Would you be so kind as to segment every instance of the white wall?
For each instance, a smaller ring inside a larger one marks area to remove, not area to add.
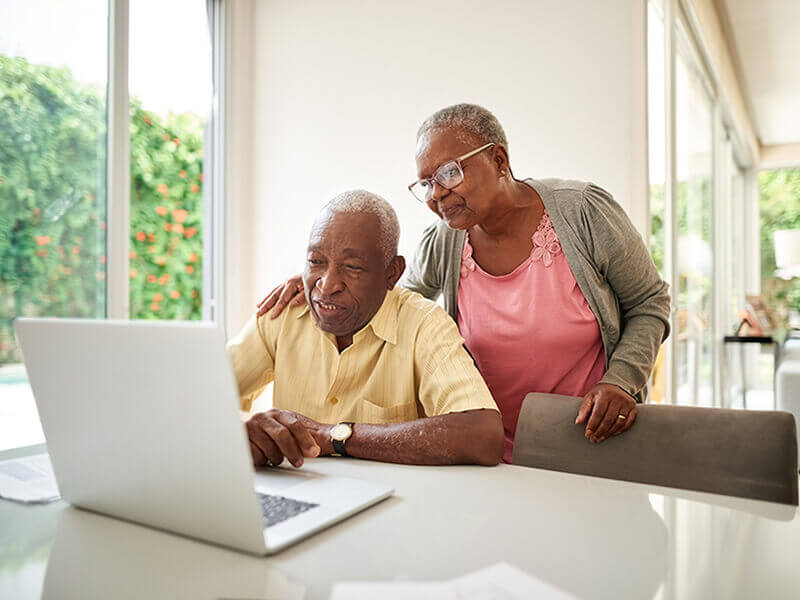
[[[512,0],[489,3],[482,0],[459,0],[376,2],[352,0],[262,1],[254,2],[252,55],[253,86],[238,91],[252,94],[252,198],[228,198],[233,202],[253,202],[251,222],[240,225],[249,229],[252,280],[242,281],[238,289],[253,301],[277,282],[302,268],[307,234],[315,214],[326,201],[345,188],[362,187],[385,196],[397,209],[402,226],[401,252],[411,255],[423,228],[436,218],[405,189],[415,177],[414,150],[416,128],[431,111],[462,100],[484,105],[498,116],[508,134],[512,167],[517,177],[558,177],[592,180],[612,192],[643,231],[646,223],[646,142],[644,32],[644,0]]]

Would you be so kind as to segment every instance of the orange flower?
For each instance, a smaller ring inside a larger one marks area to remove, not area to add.
[[[36,241],[38,245],[44,245],[48,244],[51,240],[50,236],[46,235],[44,236],[40,236],[36,237]]]
[[[152,243],[155,242],[155,238],[156,239],[154,234],[151,233],[147,235],[148,241]]]
[[[155,211],[158,215],[163,216],[167,214],[168,213],[168,209],[164,206],[156,206]],[[159,185],[159,190],[160,192],[163,185],[166,191],[166,186],[162,183],[160,187]]]
[[[105,231],[107,229],[107,225],[105,221],[101,221],[99,224],[100,229]]]
[[[102,264],[106,264],[107,260],[105,255],[101,255],[99,258],[99,260]]]
[[[6,342],[2,342],[0,345],[0,350],[6,351],[9,347],[7,343]]]
[[[134,251],[131,251],[130,253],[130,257],[131,259],[135,259],[137,255],[138,254]]]
[[[73,246],[72,248],[72,252],[73,254],[77,254],[80,252],[80,248],[77,246]]]
[[[65,266],[64,268],[63,266],[63,271],[65,274],[69,275],[73,272],[72,271],[71,267]]]
[[[170,135],[167,133],[165,133],[163,137],[163,140],[166,141],[170,141]]]
[[[198,259],[198,257],[196,253],[192,252],[189,256],[189,261],[192,262],[196,262]]]
[[[166,273],[159,277],[159,283],[163,285],[167,283],[170,279],[170,275]]]
[[[173,137],[173,141],[176,145],[180,145],[180,141],[176,136],[174,139]]]
[[[194,268],[192,265],[188,265],[186,268],[186,272],[187,274],[191,274],[194,272]]]
[[[144,241],[145,241],[146,237],[145,233],[140,231],[136,235],[136,240],[141,242]]]
[[[188,215],[188,211],[181,209],[175,209],[172,213],[173,219],[179,223],[184,223]]]
[[[157,280],[156,279],[155,275],[151,274],[148,274],[147,277],[147,282],[149,283],[153,283]]]
[[[78,244],[82,244],[83,240],[83,238],[79,236],[80,237],[76,237],[76,243]]]
[[[200,173],[198,176],[199,181],[203,182],[203,173]]]
[[[153,300],[155,302],[161,302],[163,299],[163,297],[161,293],[156,293],[155,295],[154,293]]]
[[[138,271],[135,269],[131,269],[130,272],[130,278],[134,278],[138,276]]]
[[[152,122],[149,116],[145,115],[143,119],[146,124],[150,125]]]
[[[195,193],[199,192],[200,187],[196,184],[193,184],[191,187],[191,192],[194,193]]]
[[[156,311],[159,310],[159,304],[155,302],[153,302],[150,307],[152,311]]]
[[[165,223],[164,227],[165,231],[169,232],[172,228],[171,224],[169,223]]]
[[[172,226],[172,231],[178,234],[179,234],[183,233],[184,229],[183,225],[179,224],[175,224],[173,225]]]
[[[179,173],[179,178],[183,179],[185,178],[187,174],[185,170],[181,170]]]
[[[155,251],[155,250],[154,246],[149,246],[148,248],[148,252],[150,253],[154,253]]]
[[[172,290],[170,293],[170,297],[173,299],[178,299],[180,296],[180,292],[179,294],[178,290]]]
[[[198,291],[195,289],[193,289],[191,294],[193,298],[197,298],[198,294]]]
[[[158,192],[165,195],[168,191],[168,188],[166,184],[162,183],[157,188]],[[158,214],[162,214],[160,215],[166,214],[166,210],[165,208],[163,213],[158,211],[158,209],[157,210]],[[163,208],[164,207],[160,207],[158,208]]]
[[[185,237],[190,238],[194,236],[197,232],[197,229],[193,227],[187,227],[184,232]]]
[[[165,264],[166,260],[164,257],[157,257],[154,262],[158,265],[161,266],[162,266]]]
[[[36,256],[43,257],[47,256],[48,255],[48,251],[44,249],[43,249],[36,251]]]

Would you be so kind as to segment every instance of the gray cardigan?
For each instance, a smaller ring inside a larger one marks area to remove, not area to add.
[[[524,181],[538,192],[555,230],[570,268],[599,325],[606,356],[606,371],[600,382],[616,384],[642,402],[648,393],[646,385],[654,365],[659,346],[669,333],[670,298],[667,284],[661,279],[643,240],[624,211],[608,192],[590,183],[553,179]],[[457,302],[461,257],[465,234],[464,230],[453,230],[440,221],[426,229],[402,285],[433,300],[444,294],[444,308],[457,321]]]

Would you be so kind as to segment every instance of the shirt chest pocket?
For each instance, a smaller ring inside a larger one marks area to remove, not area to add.
[[[409,403],[386,406],[379,404],[378,401],[362,397],[359,399],[358,410],[358,422],[378,424],[395,423],[411,421],[418,418],[416,403]]]

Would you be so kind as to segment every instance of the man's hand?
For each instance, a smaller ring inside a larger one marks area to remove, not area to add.
[[[601,383],[593,387],[585,396],[575,422],[577,424],[585,422],[591,413],[585,431],[585,436],[593,443],[599,443],[610,437],[627,431],[635,422],[637,411],[637,405],[634,399],[616,385]]]
[[[322,424],[300,414],[285,410],[271,409],[265,412],[257,413],[247,421],[246,426],[253,462],[256,467],[268,465],[275,466],[280,465],[285,457],[296,468],[301,467],[305,458],[328,455],[333,452],[330,436],[330,425]]]
[[[270,311],[274,307],[269,317],[273,319],[277,318],[287,306],[292,307],[300,306],[306,303],[305,293],[304,295],[302,277],[298,275],[289,279],[284,283],[278,286],[265,298],[257,304],[257,317],[260,317]]]

